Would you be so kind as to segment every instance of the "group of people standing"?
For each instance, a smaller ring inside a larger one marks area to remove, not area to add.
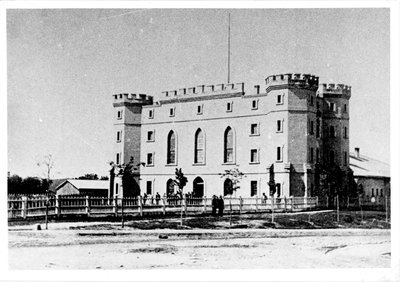
[[[212,200],[212,214],[213,216],[217,216],[217,208],[218,210],[218,216],[223,216],[224,204],[224,200],[222,196],[219,197],[219,198],[215,195],[213,195]]]

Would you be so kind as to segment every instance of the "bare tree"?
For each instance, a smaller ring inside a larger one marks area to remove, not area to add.
[[[42,161],[37,163],[37,166],[40,167],[44,168],[44,174],[47,181],[47,183],[50,187],[50,183],[52,174],[52,170],[54,167],[54,159],[52,155],[50,154],[44,156]]]

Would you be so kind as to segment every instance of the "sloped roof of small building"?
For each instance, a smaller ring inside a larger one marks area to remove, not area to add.
[[[373,159],[364,155],[360,155],[358,156],[354,153],[350,153],[350,168],[354,171],[354,176],[371,177],[386,177],[390,178],[390,165],[381,161]]]
[[[88,180],[72,179],[68,179],[64,181],[64,182],[57,186],[56,190],[57,190],[63,186],[64,184],[68,182],[72,185],[79,190],[80,189],[109,189],[109,181],[107,180]]]

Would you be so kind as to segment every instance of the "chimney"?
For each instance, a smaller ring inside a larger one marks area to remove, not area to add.
[[[360,158],[360,148],[356,147],[355,150],[356,158]]]

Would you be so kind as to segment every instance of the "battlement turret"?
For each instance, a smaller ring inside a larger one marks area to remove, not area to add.
[[[138,104],[144,104],[146,105],[153,104],[153,97],[145,94],[122,93],[121,93],[119,94],[113,94],[114,101],[114,105],[117,104],[121,103]]]
[[[287,73],[289,74],[281,74],[268,76],[265,81],[266,81],[266,85],[267,89],[270,87],[274,87],[285,86],[292,87],[309,89],[314,91],[318,89],[319,81],[319,77],[309,74],[298,74],[300,73],[291,74]]]
[[[318,89],[319,95],[323,96],[324,94],[345,95],[351,96],[351,86],[346,85],[342,84],[320,84]]]
[[[191,97],[197,95],[207,95],[220,94],[244,92],[244,83],[232,83],[228,84],[224,84],[206,85],[201,85],[193,87],[185,88],[181,88],[177,90],[162,91],[162,97],[164,98],[177,99],[175,98]]]

